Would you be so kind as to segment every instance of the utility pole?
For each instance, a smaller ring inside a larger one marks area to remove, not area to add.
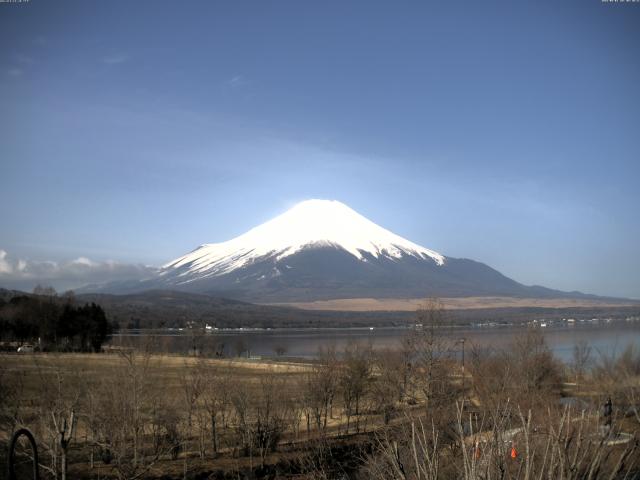
[[[464,337],[459,340],[462,346],[462,358],[461,356],[462,364],[462,384],[463,396],[463,400],[464,402],[465,394],[465,341],[466,339]]]

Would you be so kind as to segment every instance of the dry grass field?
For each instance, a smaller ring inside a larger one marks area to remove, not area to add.
[[[235,358],[223,359],[198,358],[178,355],[152,354],[148,356],[148,365],[145,372],[147,379],[162,385],[166,395],[174,397],[179,396],[181,387],[180,380],[188,368],[205,367],[219,373],[231,375],[237,381],[257,381],[262,375],[275,373],[293,378],[301,375],[310,370],[310,364],[270,361],[255,361]],[[0,355],[0,362],[5,376],[22,376],[26,395],[35,394],[36,384],[46,381],[59,372],[72,372],[86,378],[100,379],[122,367],[122,358],[117,354],[63,353],[10,354],[4,353]]]
[[[596,307],[621,307],[638,305],[638,302],[622,300],[605,300],[565,298],[553,299],[502,297],[461,297],[459,298],[439,298],[445,308],[455,310],[475,309],[514,308],[530,307],[545,308]],[[426,301],[422,298],[406,299],[391,298],[385,299],[363,298],[354,298],[350,299],[341,299],[273,304],[274,305],[289,306],[309,310],[355,311],[359,312],[374,311],[415,311]]]
[[[304,407],[310,375],[317,373],[315,364],[261,360],[199,358],[140,352],[126,351],[109,354],[64,353],[0,354],[0,387],[4,388],[3,422],[0,426],[0,443],[6,445],[15,422],[6,421],[9,415],[33,431],[40,445],[42,458],[56,454],[56,442],[50,421],[52,417],[63,418],[72,410],[77,413],[68,455],[70,478],[134,478],[143,472],[145,478],[183,477],[184,472],[212,471],[235,472],[280,464],[299,463],[310,443],[318,438],[317,420],[312,417],[312,408]],[[330,413],[321,413],[323,435],[327,438],[355,432],[369,432],[382,418],[369,407],[359,415],[357,421],[344,414],[344,401],[335,394]],[[98,457],[108,448],[115,458],[115,450],[121,449],[122,457],[105,464]],[[130,451],[133,447],[140,450],[139,466],[131,467]],[[126,439],[110,438],[114,432],[127,430]],[[218,424],[216,434],[212,433],[212,412]],[[269,435],[279,445],[277,455],[270,442]],[[137,422],[141,426],[132,431],[129,427]],[[331,382],[337,378],[331,371]]]
[[[468,479],[487,478],[527,478],[524,468],[549,474],[538,478],[580,479],[592,468],[598,471],[592,478],[616,478],[640,473],[640,351],[630,349],[618,359],[601,359],[598,364],[587,364],[587,346],[577,353],[571,366],[556,362],[538,330],[527,331],[502,350],[482,350],[469,345],[464,371],[453,352],[451,340],[438,334],[438,329],[417,330],[398,350],[374,351],[364,345],[353,344],[340,352],[325,350],[315,362],[304,363],[176,356],[129,349],[106,354],[68,353],[1,354],[0,364],[0,468],[6,469],[6,441],[20,424],[33,430],[38,442],[42,479],[210,479],[257,478],[299,479],[366,478],[372,480],[418,478]],[[608,397],[613,399],[612,415],[603,417],[601,406]],[[437,323],[440,311],[426,311],[429,319]],[[28,451],[23,449],[20,459],[28,466]],[[576,464],[566,473],[567,462]],[[508,453],[517,446],[518,455]]]

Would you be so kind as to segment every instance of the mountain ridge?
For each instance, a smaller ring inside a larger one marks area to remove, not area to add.
[[[83,288],[82,292],[126,293],[156,289],[167,289],[221,296],[256,303],[309,302],[323,300],[358,298],[402,298],[491,296],[549,298],[599,298],[582,292],[566,292],[539,286],[526,286],[506,276],[489,266],[471,259],[448,257],[397,235],[364,217],[341,202],[315,199],[302,202],[280,215],[226,242],[203,244],[190,252],[163,265],[155,276],[147,280],[117,283]]]

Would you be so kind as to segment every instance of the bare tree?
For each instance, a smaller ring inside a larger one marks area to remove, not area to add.
[[[193,363],[185,361],[184,368],[179,376],[179,380],[183,396],[184,403],[187,416],[187,426],[190,430],[192,426],[192,419],[199,399],[202,394],[205,387],[205,377],[201,362]]]
[[[440,478],[440,458],[442,454],[438,431],[433,424],[426,427],[421,419],[407,419],[408,421],[398,430],[383,429],[375,435],[375,455],[370,457],[365,468],[370,477],[376,480],[398,479],[407,480],[435,480]]]
[[[214,454],[218,452],[220,443],[219,436],[220,426],[226,429],[228,412],[230,405],[230,396],[233,380],[231,376],[231,371],[230,367],[219,369],[214,366],[207,364],[204,371],[205,383],[202,395],[204,402],[204,407],[209,419],[212,446]]]
[[[367,471],[374,480],[457,478],[468,480],[533,479],[560,480],[635,478],[639,459],[638,442],[630,441],[616,449],[598,435],[597,417],[586,412],[575,413],[569,408],[551,410],[536,422],[530,411],[525,414],[522,410],[507,403],[498,406],[496,411],[476,421],[470,421],[463,403],[458,403],[456,410],[456,437],[453,444],[444,443],[433,424],[427,428],[420,419],[409,419],[403,428],[396,430],[387,429],[378,434],[376,449],[367,464]]]
[[[618,357],[614,351],[610,354],[601,354],[593,370],[593,384],[592,389],[597,393],[596,400],[600,405],[606,397],[612,398],[614,405],[623,406],[625,411],[631,413],[637,422],[640,423],[640,351],[634,344],[629,344]]]
[[[56,291],[53,287],[49,286],[43,286],[39,284],[35,286],[33,290],[33,294],[36,295],[47,297],[53,297],[57,296],[57,292]]]
[[[412,332],[405,342],[415,365],[411,370],[413,377],[412,381],[422,393],[422,398],[428,411],[432,407],[436,408],[444,402],[452,399],[451,385],[449,380],[450,366],[450,361],[453,351],[453,342],[443,334],[443,330],[447,323],[447,315],[443,304],[439,299],[433,298],[425,301],[417,310],[418,328]]]
[[[119,353],[119,363],[106,375],[95,383],[91,388],[95,413],[92,420],[91,428],[95,435],[95,443],[100,450],[103,461],[112,465],[120,479],[134,480],[142,477],[163,455],[180,450],[181,441],[178,436],[175,409],[171,397],[165,395],[160,385],[153,381],[151,363],[151,349],[148,345],[143,351],[124,350]],[[145,444],[145,433],[153,433],[154,442],[153,449],[149,450]]]
[[[24,415],[26,414],[24,402],[22,400],[24,396],[26,371],[24,370],[10,369],[0,363],[0,429],[9,432],[13,431],[17,425],[24,422]]]
[[[558,396],[555,392],[562,379],[562,369],[550,350],[540,329],[533,328],[516,337],[511,345],[509,361],[512,365],[512,380],[514,387],[511,398],[523,409],[527,409],[545,405],[551,397]]]
[[[287,349],[286,345],[282,344],[277,344],[279,345],[274,346],[274,351],[278,357],[285,355],[287,353]]]
[[[591,357],[592,349],[586,340],[580,340],[575,344],[573,349],[572,368],[576,382],[582,379],[591,361]]]
[[[288,388],[285,377],[277,375],[272,372],[262,374],[257,386],[257,390],[252,391],[248,385],[243,383],[236,384],[231,394],[231,402],[234,412],[234,422],[237,433],[237,444],[249,457],[251,466],[253,463],[253,455],[257,453],[263,467],[267,455],[275,450],[284,432],[293,425],[293,420],[298,417],[295,413],[296,403],[288,392]]]
[[[291,402],[291,396],[287,394],[288,388],[285,377],[270,373],[261,378],[259,392],[254,404],[254,415],[253,430],[254,442],[258,449],[261,461],[261,466],[264,466],[267,454],[276,450],[278,444],[285,431],[291,427],[296,406],[295,402]]]
[[[405,396],[409,374],[408,363],[402,352],[398,350],[385,349],[377,352],[374,357],[374,362],[372,390],[373,397],[376,410],[382,413],[385,425],[390,421],[394,411],[396,410],[397,404],[403,400]]]
[[[253,444],[253,440],[251,429],[251,403],[252,393],[244,382],[235,382],[232,386],[229,397],[232,409],[233,418],[231,419],[234,428],[235,434],[233,442],[234,452],[241,450],[246,455],[250,456],[250,462],[252,462]]]
[[[50,464],[41,466],[56,478],[66,480],[68,467],[68,452],[76,427],[81,398],[84,392],[83,382],[79,372],[75,370],[68,369],[64,371],[59,367],[51,365],[45,365],[36,360],[36,369],[38,373],[38,388],[40,432],[43,440],[42,444],[50,459]]]
[[[186,443],[193,435],[194,431],[197,432],[199,458],[204,459],[206,455],[206,443],[209,421],[206,408],[205,407],[206,399],[204,398],[207,387],[208,375],[208,360],[201,358],[195,362],[191,361],[185,361],[184,368],[180,377],[180,384],[183,396],[184,411],[187,419],[183,434],[185,451],[187,448]],[[184,463],[186,469],[187,458],[185,454]]]
[[[245,338],[243,337],[238,337],[235,341],[233,345],[233,350],[236,356],[239,357],[248,352],[249,349],[248,344]]]
[[[356,432],[359,432],[361,408],[361,402],[368,388],[371,373],[372,359],[372,351],[370,346],[364,347],[360,344],[356,343],[350,343],[345,349],[343,356],[343,363],[340,373],[339,382],[342,395],[347,422],[346,423],[346,431],[349,431],[351,417],[355,415],[356,425]]]
[[[310,425],[310,418],[313,418],[316,428],[321,435],[325,434],[328,420],[331,415],[331,411],[338,385],[337,358],[336,360],[335,349],[329,348],[330,349],[320,351],[320,358],[310,371],[306,373],[304,381],[304,402],[307,412],[307,432],[309,435]]]

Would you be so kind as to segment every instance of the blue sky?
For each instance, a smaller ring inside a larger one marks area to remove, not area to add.
[[[597,0],[523,2],[172,2],[142,1],[78,2],[33,0],[24,4],[0,3],[0,286],[27,285],[26,271],[47,270],[51,284],[71,266],[94,267],[97,277],[134,264],[159,265],[204,243],[226,240],[308,198],[338,198],[382,226],[445,255],[481,260],[522,283],[601,294],[640,298],[640,3],[608,4]]]

